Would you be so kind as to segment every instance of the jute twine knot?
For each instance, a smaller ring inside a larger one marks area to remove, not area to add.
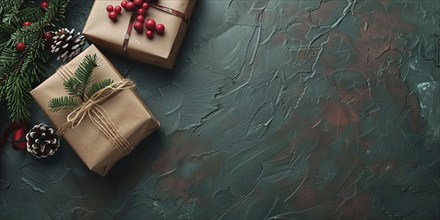
[[[104,108],[99,105],[121,91],[128,89],[134,88],[135,86],[134,82],[127,79],[122,80],[114,83],[100,90],[92,96],[80,106],[74,109],[67,117],[67,122],[61,126],[57,133],[60,135],[62,135],[69,130],[77,128],[86,117],[88,117],[104,134],[112,143],[116,147],[120,150],[123,155],[129,154],[131,148],[130,144],[123,138],[121,136],[114,126]]]

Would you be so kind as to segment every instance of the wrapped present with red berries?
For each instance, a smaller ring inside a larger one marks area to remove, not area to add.
[[[86,39],[92,42],[99,47],[114,53],[127,56],[132,59],[137,61],[154,65],[169,69],[173,68],[183,41],[196,0],[122,0],[95,0],[95,1],[83,31]]]

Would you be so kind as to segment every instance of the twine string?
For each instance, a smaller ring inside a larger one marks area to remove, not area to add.
[[[134,88],[135,86],[134,82],[127,79],[122,80],[114,83],[100,90],[92,96],[85,102],[80,106],[73,110],[67,117],[67,122],[61,126],[57,133],[60,135],[62,135],[69,130],[77,128],[86,117],[90,119],[94,125],[96,125],[103,134],[107,137],[114,147],[118,149],[123,156],[127,155],[131,151],[132,147],[120,134],[115,126],[111,121],[109,116],[105,109],[100,105],[113,96],[118,93],[124,90]]]

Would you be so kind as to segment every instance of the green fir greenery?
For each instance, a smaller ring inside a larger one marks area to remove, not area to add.
[[[44,75],[46,68],[50,53],[46,48],[45,41],[42,37],[44,33],[60,28],[63,21],[69,0],[50,0],[48,9],[42,10],[35,2],[24,0],[1,0],[0,4],[0,101],[6,102],[11,121],[25,121],[31,119],[30,106],[32,99],[29,92],[33,87],[46,77]],[[16,51],[15,46],[19,42],[23,42],[26,46],[25,52],[20,53]],[[26,27],[22,27],[23,22],[28,21],[33,25]]]
[[[72,77],[68,78],[64,83],[64,87],[69,96],[66,96],[54,98],[49,101],[49,111],[56,112],[62,110],[71,110],[79,106],[86,101],[96,93],[102,89],[109,86],[114,82],[110,79],[105,79],[91,84],[94,71],[98,66],[98,59],[95,53],[94,55],[86,55],[86,56],[77,69]]]

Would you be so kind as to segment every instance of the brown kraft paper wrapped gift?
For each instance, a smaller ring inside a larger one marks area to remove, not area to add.
[[[128,48],[125,54],[132,59],[141,62],[155,65],[169,69],[173,68],[188,26],[188,22],[179,17],[167,13],[150,6],[146,13],[145,19],[151,18],[155,20],[157,24],[162,23],[165,27],[165,31],[164,35],[154,34],[154,38],[150,40],[145,35],[146,32],[145,25],[142,33],[138,33],[132,29],[128,44]],[[99,47],[120,55],[125,55],[123,47],[124,39],[129,25],[132,12],[124,10],[118,18],[117,22],[112,22],[108,17],[108,13],[106,10],[106,5],[119,5],[122,0],[95,0],[95,1],[83,31],[84,37]],[[186,17],[190,18],[196,2],[196,0],[158,0],[157,4],[182,12]]]
[[[133,89],[127,89],[119,92],[99,105],[106,111],[109,120],[121,137],[127,141],[130,148],[124,153],[114,146],[110,141],[90,118],[86,116],[77,127],[66,131],[63,136],[86,165],[91,170],[103,176],[105,176],[110,169],[116,162],[127,154],[141,141],[159,127],[159,123],[145,105]],[[56,112],[49,112],[48,102],[53,98],[68,95],[63,86],[64,78],[62,77],[66,72],[73,75],[79,65],[88,54],[92,55],[96,54],[98,58],[98,67],[95,71],[92,80],[96,81],[109,78],[116,82],[123,80],[123,78],[114,67],[95,46],[92,45],[71,61],[61,67],[50,77],[33,90],[32,89],[31,94],[47,115],[57,129],[63,126],[70,111],[64,110]]]

